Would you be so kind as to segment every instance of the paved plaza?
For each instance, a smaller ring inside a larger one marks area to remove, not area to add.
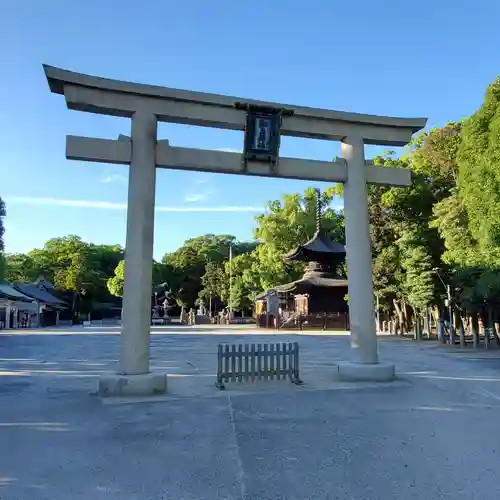
[[[99,374],[116,369],[119,344],[118,328],[65,329],[0,334],[0,499],[5,500],[155,499],[188,500],[382,499],[386,500],[409,499],[497,500],[500,496],[498,417],[500,413],[500,350],[463,350],[393,338],[380,338],[381,360],[395,363],[399,378],[393,383],[346,383],[335,380],[335,363],[350,358],[349,336],[322,334],[273,334],[243,327],[170,327],[152,329],[152,368],[168,372],[169,395],[141,399],[119,398],[99,399],[95,394]],[[298,341],[301,349],[301,376],[305,385],[297,387],[286,381],[228,385],[225,392],[214,388],[217,343]]]

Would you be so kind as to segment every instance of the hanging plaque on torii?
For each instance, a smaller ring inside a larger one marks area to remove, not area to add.
[[[244,171],[247,171],[247,162],[257,162],[270,164],[271,172],[276,173],[276,167],[279,161],[280,137],[280,130],[283,116],[293,116],[293,110],[256,105],[237,102],[234,106],[238,109],[243,109],[247,111],[244,142],[243,159]]]

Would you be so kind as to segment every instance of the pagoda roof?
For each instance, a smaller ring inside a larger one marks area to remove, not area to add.
[[[337,261],[346,254],[345,246],[339,243],[333,242],[323,230],[321,223],[322,216],[321,211],[321,194],[319,189],[315,189],[316,197],[316,231],[313,237],[303,245],[300,245],[295,249],[283,256],[283,259],[309,262],[316,261],[320,262],[331,261]]]
[[[320,258],[324,259],[334,255],[338,256],[345,255],[346,251],[344,245],[334,242],[325,234],[321,230],[317,230],[312,239],[288,253],[284,255],[284,259],[291,260],[295,260],[308,261]]]
[[[301,290],[306,291],[311,288],[324,288],[347,287],[348,283],[347,279],[342,278],[328,277],[316,275],[312,275],[306,276],[298,280],[276,287],[277,292],[289,292]]]

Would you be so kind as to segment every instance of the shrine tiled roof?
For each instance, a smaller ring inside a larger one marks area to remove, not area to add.
[[[32,298],[17,290],[10,284],[3,282],[5,283],[0,283],[0,297],[6,298],[12,300],[28,302],[32,302],[33,300]]]
[[[28,296],[37,301],[52,305],[64,307],[66,305],[65,302],[55,297],[45,290],[39,287],[35,284],[16,284],[14,287],[22,293]]]

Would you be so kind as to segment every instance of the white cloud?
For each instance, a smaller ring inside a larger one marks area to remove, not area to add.
[[[185,213],[194,212],[262,212],[265,210],[263,207],[241,206],[217,206],[201,207],[193,206],[189,207],[157,206],[155,211],[162,212],[187,212]]]
[[[127,183],[128,180],[126,176],[121,174],[111,174],[101,178],[100,182],[105,183]]]
[[[88,200],[73,200],[53,198],[35,197],[6,197],[4,201],[8,204],[57,207],[115,210],[124,210],[128,207],[126,203],[118,203],[102,201]],[[174,212],[183,213],[196,212],[260,212],[264,211],[264,207],[240,206],[210,206],[206,207],[194,206],[165,206],[157,205],[154,209],[158,212]]]
[[[195,186],[193,188],[188,190],[183,200],[188,203],[197,203],[202,201],[206,201],[211,198],[215,191],[210,187],[211,183],[206,177],[198,177],[194,182]]]
[[[115,203],[103,201],[85,200],[72,200],[41,197],[13,197],[5,199],[9,204],[24,205],[51,206],[81,208],[110,209],[121,210],[126,209],[127,205],[126,203]]]
[[[217,148],[216,151],[226,152],[235,153],[242,153],[242,149],[230,148]]]
[[[187,194],[184,199],[185,202],[192,203],[201,201],[205,200],[208,196],[208,193],[205,193],[201,192],[199,193],[195,193]]]

